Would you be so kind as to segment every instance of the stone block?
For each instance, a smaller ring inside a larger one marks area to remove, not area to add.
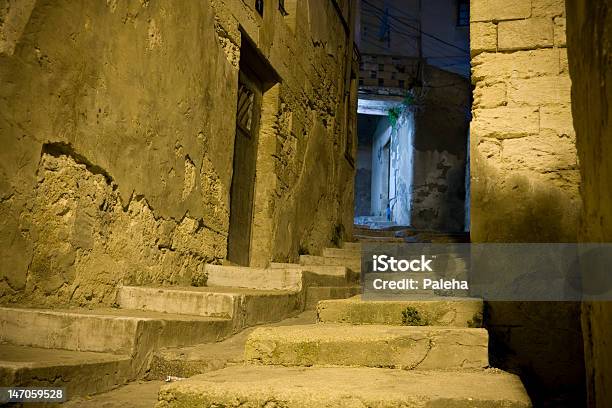
[[[511,139],[502,141],[502,158],[503,166],[508,170],[523,170],[527,169],[542,173],[547,173],[559,170],[567,170],[577,168],[577,155],[575,142],[572,138],[566,137],[560,137],[551,132],[546,132],[542,134],[519,139]]]
[[[500,51],[523,50],[533,49],[553,46],[554,42],[553,25],[552,19],[548,18],[531,18],[526,20],[506,21],[498,23],[498,48]]]
[[[554,45],[558,47],[566,47],[566,18],[562,17],[556,17],[554,20]]]
[[[548,17],[565,16],[565,0],[532,0],[532,16],[537,17]]]
[[[563,75],[559,76],[548,76],[511,80],[508,85],[507,94],[509,103],[520,105],[529,105],[538,106],[548,104],[569,104],[571,100],[571,81],[568,75]]]
[[[563,48],[559,49],[560,56],[559,69],[559,73],[565,73],[569,74],[569,67],[567,50],[566,48]]]
[[[540,126],[542,130],[547,129],[555,131],[558,135],[575,136],[571,107],[568,105],[555,106],[551,105],[549,106],[542,106],[540,109]]]
[[[487,87],[483,82],[479,82],[474,92],[474,108],[492,108],[504,105],[506,104],[506,82],[501,82],[495,83]]]
[[[497,24],[489,22],[475,22],[470,24],[470,43],[471,55],[474,56],[482,52],[489,51],[495,52],[497,49]]]
[[[539,49],[541,50],[519,51],[510,54],[506,53],[482,53],[472,59],[472,80],[475,82],[483,80],[492,81],[497,81],[508,78],[527,78],[545,75],[557,75],[559,72],[559,53],[563,50],[551,49]]]
[[[474,0],[470,2],[470,16],[471,22],[496,21],[522,19],[530,17],[531,13],[531,0],[518,0],[510,2],[506,0]]]
[[[480,109],[474,110],[471,128],[472,132],[479,137],[493,137],[502,139],[507,138],[515,138],[538,134],[539,132],[539,113],[537,108],[533,107],[514,107],[502,106],[497,108],[487,109]]]
[[[333,365],[338,366],[382,367],[406,370],[467,369],[484,368],[488,366],[488,337],[486,329],[470,328],[447,328],[436,327],[363,325],[359,326],[336,324],[318,324],[297,326],[258,328],[250,335],[245,347],[245,362],[252,364],[293,366]]]

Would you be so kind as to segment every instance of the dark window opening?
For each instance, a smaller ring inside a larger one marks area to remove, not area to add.
[[[264,1],[262,0],[255,0],[255,8],[258,13],[262,16],[263,16],[264,8]]]
[[[458,9],[457,22],[457,26],[462,27],[470,26],[469,25],[470,20],[469,13],[469,0],[458,0]]]

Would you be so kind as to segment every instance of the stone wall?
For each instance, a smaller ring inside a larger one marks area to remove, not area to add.
[[[610,59],[612,55],[612,1],[590,2],[567,0],[567,31],[570,73],[572,78],[572,106],[582,180],[581,192],[583,201],[583,209],[579,237],[582,242],[612,242],[612,165],[609,160],[612,154],[612,63]],[[612,399],[612,302],[596,302],[583,305],[583,326],[589,407],[607,407]]]
[[[563,0],[472,0],[471,5],[471,31],[472,81],[475,86],[471,132],[471,236],[473,242],[574,242],[577,238],[578,217],[580,212],[579,173],[570,101],[570,82],[565,35],[565,9]],[[579,304],[489,303],[488,322],[492,338],[493,359],[497,365],[519,371],[537,403],[554,396],[572,398],[580,405],[583,388],[582,342],[579,324]]]
[[[27,1],[0,1],[0,177],[0,294],[3,302],[15,301],[43,303],[112,304],[118,283],[204,284],[203,263],[220,261],[226,256],[240,42],[248,35],[282,80],[264,94],[255,191],[252,263],[261,265],[273,260],[296,260],[299,247],[315,253],[343,231],[351,234],[354,169],[345,156],[347,128],[355,126],[344,114],[357,104],[348,97],[351,70],[358,71],[352,60],[351,35],[341,22],[353,18],[348,11],[340,16],[330,1],[310,0],[290,17],[283,17],[273,2],[267,1],[262,19],[249,1],[168,2],[164,1],[87,2]],[[351,10],[344,2],[340,2],[341,10]]]

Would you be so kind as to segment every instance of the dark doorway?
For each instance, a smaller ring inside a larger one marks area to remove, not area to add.
[[[250,258],[251,227],[256,168],[257,150],[262,94],[262,83],[256,75],[246,67],[240,66],[237,102],[236,129],[234,149],[233,170],[231,189],[230,219],[228,243],[228,260],[236,264],[248,266]]]

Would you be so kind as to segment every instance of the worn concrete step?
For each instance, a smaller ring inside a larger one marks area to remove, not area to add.
[[[257,324],[281,320],[299,312],[304,308],[303,294],[295,291],[275,290],[268,291],[239,288],[215,287],[143,287],[125,286],[118,289],[117,304],[124,309],[138,309],[169,313],[233,319],[235,328],[240,328]]]
[[[362,301],[360,295],[348,299],[320,301],[317,307],[318,322],[326,323],[348,323],[356,325],[363,324],[410,325],[422,325],[460,327],[482,327],[483,303],[482,299],[466,298],[428,297],[422,299],[383,301]]]
[[[328,257],[309,255],[300,255],[300,264],[307,266],[319,265],[338,266],[344,266],[350,269],[355,272],[359,273],[361,270],[361,258],[338,258]]]
[[[0,387],[65,387],[68,398],[107,391],[135,378],[135,369],[132,365],[131,356],[100,353],[38,348],[1,344],[0,349]]]
[[[232,321],[228,319],[171,314],[148,311],[113,309],[100,309],[90,310],[76,309],[60,310],[0,308],[0,341],[10,344],[44,348],[99,352],[128,355],[134,358],[135,364],[140,364],[138,370],[145,369],[145,359],[153,350],[164,347],[174,347],[207,342],[215,342],[230,335],[233,330]]]
[[[339,248],[323,248],[323,254],[321,254],[325,257],[342,258],[348,258],[350,259],[357,258],[361,259],[361,249],[355,250],[351,249]]]
[[[337,286],[343,283],[350,285],[357,283],[359,283],[360,274],[342,265],[305,265],[290,263],[271,263],[269,268],[278,269],[286,269],[290,268],[295,269],[299,269],[307,273],[306,276],[310,285],[317,284],[326,279],[333,279]]]
[[[163,386],[160,390],[158,408],[183,407],[268,407],[272,405],[285,408],[372,407],[400,408],[434,408],[465,407],[526,408],[531,407],[531,402],[518,376],[494,370],[485,370],[472,372],[416,371],[393,370],[376,368],[359,368],[337,367],[317,368],[256,366],[235,366],[190,378]]]
[[[361,292],[361,286],[333,286],[331,287],[310,287],[307,289],[305,306],[305,310],[315,310],[319,301],[333,299],[343,299],[355,296]]]
[[[250,335],[245,348],[245,360],[252,364],[295,366],[306,366],[321,365],[344,366],[381,367],[409,370],[466,369],[486,368],[489,364],[488,359],[488,335],[486,329],[441,327],[395,326],[367,325],[356,326],[344,324],[317,324],[299,326],[258,328]]]

